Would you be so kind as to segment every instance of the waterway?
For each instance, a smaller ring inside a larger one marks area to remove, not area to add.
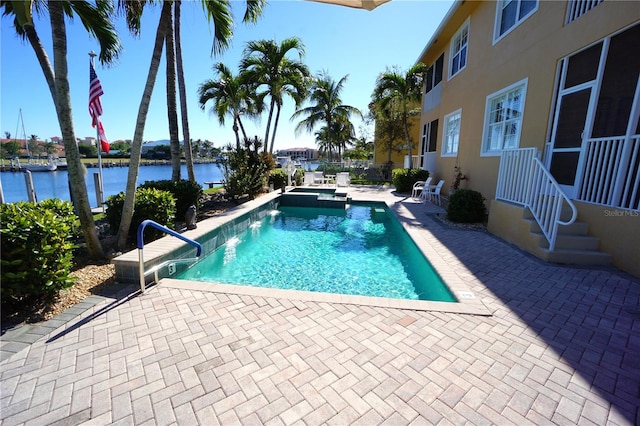
[[[56,198],[64,200],[70,200],[68,181],[68,173],[65,169],[52,172],[35,172],[31,173],[38,202],[50,198]],[[24,172],[1,172],[0,177],[5,202],[28,201],[27,189]],[[109,196],[125,191],[129,167],[103,167],[103,184],[105,199]],[[205,188],[209,188],[204,182],[220,182],[223,176],[220,166],[214,162],[205,164],[194,164],[195,179]],[[171,179],[171,165],[152,165],[139,167],[138,185],[148,181]],[[85,177],[89,200],[91,206],[98,206],[94,181],[94,174],[98,174],[98,168],[88,168]],[[181,179],[187,179],[187,166],[183,165],[181,171]]]

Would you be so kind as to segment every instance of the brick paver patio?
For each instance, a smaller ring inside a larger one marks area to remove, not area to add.
[[[140,296],[131,286],[117,297],[105,297],[79,315],[54,319],[43,337],[32,339],[4,358],[1,367],[0,417],[3,425],[28,424],[207,424],[393,425],[416,424],[489,424],[640,425],[640,281],[613,268],[581,268],[547,264],[486,233],[448,228],[432,216],[436,208],[388,193],[384,195],[401,204],[422,223],[424,238],[437,249],[493,315],[483,316],[407,310],[180,289],[160,284]],[[21,336],[15,330],[2,336],[3,351],[17,347],[11,336]]]

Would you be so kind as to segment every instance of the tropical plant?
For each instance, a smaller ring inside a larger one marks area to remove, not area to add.
[[[369,115],[376,120],[375,133],[376,139],[380,148],[387,151],[387,163],[392,163],[392,152],[401,152],[401,147],[395,142],[403,137],[403,125],[396,108],[399,103],[392,101],[383,103],[383,99],[374,99],[369,106]]]
[[[474,223],[483,222],[486,218],[486,207],[484,203],[484,198],[481,193],[473,190],[465,189],[458,190],[450,196],[447,208],[447,218],[453,222]]]
[[[3,310],[8,307],[11,312],[20,305],[25,308],[24,303],[36,303],[48,300],[56,296],[59,290],[66,288],[74,283],[69,274],[73,265],[73,244],[75,216],[71,202],[54,199],[49,199],[38,203],[23,202],[0,204],[0,234],[3,246],[0,256],[1,274],[2,285],[0,289]]]
[[[403,73],[396,69],[390,70],[389,69],[378,77],[374,91],[373,98],[378,107],[384,109],[391,108],[391,103],[397,103],[396,107],[400,116],[403,128],[405,140],[409,158],[412,159],[412,152],[413,142],[410,137],[409,130],[409,117],[419,114],[419,109],[410,108],[421,100],[423,76],[427,69],[426,64],[418,63]],[[409,166],[411,169],[411,161]]]
[[[3,156],[10,158],[14,158],[14,157],[18,156],[19,153],[21,149],[21,147],[18,141],[14,140],[11,140],[1,145],[3,146],[2,147]]]
[[[308,68],[302,61],[305,51],[303,43],[297,38],[287,38],[278,45],[274,40],[268,40],[252,41],[248,43],[244,51],[244,55],[240,65],[241,72],[246,76],[248,83],[254,85],[260,99],[270,98],[268,117],[264,141],[264,148],[265,152],[273,153],[276,133],[281,110],[286,95],[294,100],[296,107],[300,106],[306,97],[310,72]],[[287,55],[292,51],[298,54],[298,60],[291,59]],[[273,123],[273,130],[270,136],[270,128]]]
[[[210,110],[212,114],[216,115],[220,124],[224,125],[226,116],[232,117],[233,121],[233,128],[236,138],[236,149],[240,148],[240,130],[242,133],[242,138],[247,140],[247,135],[242,120],[243,115],[253,116],[257,108],[257,105],[261,103],[259,99],[256,99],[255,92],[246,82],[246,78],[241,75],[233,75],[233,72],[227,66],[222,63],[217,63],[212,67],[216,74],[217,78],[204,81],[199,87],[198,91],[200,108],[204,109],[207,102],[212,101],[213,105]]]
[[[93,258],[103,258],[104,254],[95,228],[84,177],[84,168],[81,162],[74,131],[67,66],[67,41],[65,16],[69,18],[78,17],[91,36],[95,37],[100,45],[99,59],[101,63],[111,63],[116,59],[121,48],[114,23],[114,16],[113,2],[105,0],[87,1],[50,1],[46,3],[32,0],[25,1],[2,1],[0,6],[3,10],[3,15],[14,17],[14,29],[20,37],[28,40],[35,53],[48,85],[56,110],[65,148],[68,166],[68,175],[71,194],[80,221],[89,255]],[[33,17],[34,10],[38,13],[43,13],[48,10],[52,36],[53,67],[37,32]]]
[[[425,170],[419,169],[413,169],[400,168],[392,170],[392,181],[395,188],[398,193],[404,193],[411,192],[414,184],[418,181],[425,181],[429,176],[429,172]]]
[[[223,170],[226,195],[236,202],[239,202],[245,195],[253,199],[267,185],[270,170],[274,163],[271,157],[268,153],[259,153],[261,142],[257,137],[253,140],[245,139],[244,144],[240,149],[236,149],[231,145],[227,145],[227,161],[223,163]]]
[[[343,104],[340,96],[348,76],[344,76],[337,83],[325,72],[321,72],[313,81],[310,91],[309,101],[311,105],[304,108],[297,109],[292,116],[292,120],[302,117],[304,118],[297,124],[295,129],[296,133],[306,130],[311,133],[317,125],[324,124],[323,128],[316,135],[316,140],[327,148],[330,161],[333,148],[346,142],[340,138],[353,138],[353,126],[350,121],[350,117],[353,113],[363,119],[362,113],[355,107]]]
[[[168,27],[171,23],[171,2],[164,1],[155,39],[151,62],[137,117],[132,146],[126,192],[118,234],[118,247],[124,248],[129,231],[134,210],[135,198],[135,191],[139,170],[145,125],[151,98],[162,54],[163,42],[168,31]],[[233,21],[229,2],[223,2],[202,0],[203,8],[208,20],[214,22],[214,33],[212,53],[216,54],[221,52],[227,48],[232,35]],[[246,9],[242,22],[255,22],[262,12],[266,0],[246,0]],[[142,12],[141,7],[138,10],[134,10],[126,16],[139,17]],[[124,7],[130,9],[139,2],[124,2]]]

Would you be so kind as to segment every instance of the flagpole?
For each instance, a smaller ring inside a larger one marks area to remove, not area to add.
[[[99,181],[98,196],[98,207],[102,207],[102,211],[105,211],[104,199],[103,178],[102,168],[101,151],[100,126],[98,118],[98,123],[96,123],[96,143],[98,154]],[[94,57],[98,55],[93,51],[92,51],[87,54],[90,56],[91,65],[93,66]]]

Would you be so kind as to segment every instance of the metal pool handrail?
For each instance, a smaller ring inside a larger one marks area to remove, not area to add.
[[[152,220],[144,220],[139,226],[137,232],[137,245],[139,257],[139,272],[141,291],[145,292],[145,277],[143,252],[144,244],[143,234],[146,226],[148,225],[188,243],[196,247],[197,251],[195,260],[200,257],[202,250],[201,244],[182,235]],[[151,269],[148,273],[153,272],[157,272],[158,269],[169,262],[164,262],[161,264]],[[189,259],[180,259],[180,261],[186,261]],[[157,282],[157,275],[156,280]]]

